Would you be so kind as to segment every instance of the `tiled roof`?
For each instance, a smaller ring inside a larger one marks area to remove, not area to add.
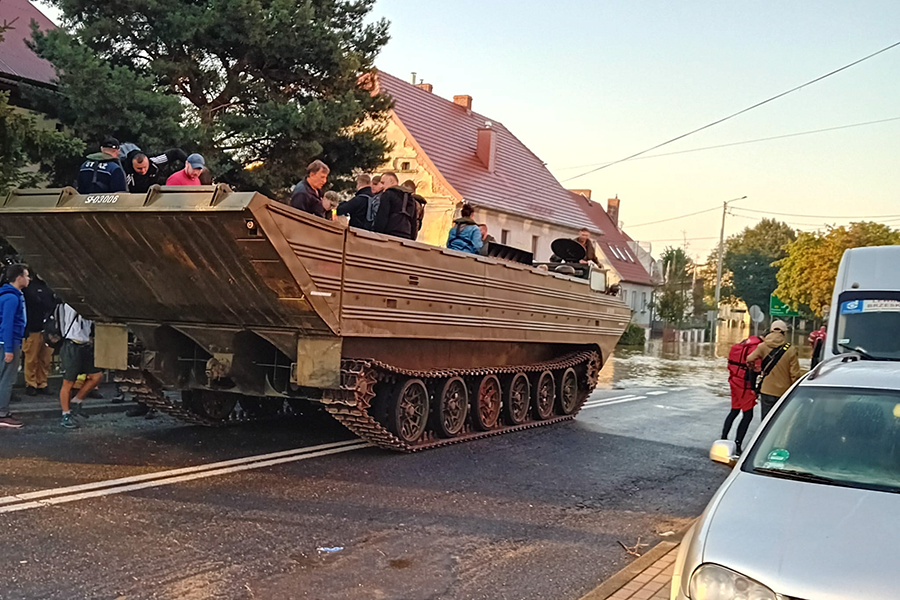
[[[54,68],[48,61],[40,58],[26,45],[25,40],[31,38],[31,20],[36,21],[42,30],[46,30],[56,28],[52,22],[27,0],[1,0],[0,5],[0,22],[12,23],[12,28],[4,34],[5,39],[0,44],[0,75],[42,84],[49,84],[57,77]]]
[[[570,192],[571,196],[578,201],[581,208],[591,219],[595,225],[602,232],[602,236],[596,242],[610,263],[620,276],[623,281],[644,285],[653,285],[651,277],[639,260],[637,255],[627,244],[634,241],[614,224],[607,213],[600,204],[574,192]]]
[[[378,90],[393,97],[395,115],[445,179],[466,201],[475,205],[573,228],[586,227],[596,232],[596,227],[565,188],[557,181],[539,158],[535,155],[501,123],[383,72],[377,72]],[[477,131],[489,121],[497,136],[496,166],[492,174],[476,156]]]

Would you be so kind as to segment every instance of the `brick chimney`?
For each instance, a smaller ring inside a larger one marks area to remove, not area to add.
[[[458,105],[464,107],[467,111],[471,111],[472,107],[472,97],[468,95],[457,95],[453,97],[453,102]]]
[[[485,125],[477,130],[477,139],[476,156],[488,170],[491,174],[495,171],[496,161],[496,133],[492,128],[491,122],[486,122]]]
[[[608,199],[607,209],[607,213],[616,228],[620,227],[619,226],[619,211],[620,201],[616,194],[616,198]]]
[[[433,84],[421,82],[416,84],[416,87],[430,93],[433,93]]]
[[[589,200],[591,199],[592,190],[588,189],[572,189],[568,191],[578,194]]]

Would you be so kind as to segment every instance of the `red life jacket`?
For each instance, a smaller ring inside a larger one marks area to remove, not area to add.
[[[749,368],[747,364],[747,357],[755,350],[758,345],[764,341],[760,336],[751,336],[750,337],[732,346],[729,352],[728,359],[729,381],[733,387],[746,390],[751,390],[755,389],[755,382],[757,373]]]

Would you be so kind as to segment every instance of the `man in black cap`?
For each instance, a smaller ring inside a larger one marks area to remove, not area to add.
[[[81,166],[77,181],[77,188],[79,193],[84,195],[123,192],[127,190],[125,174],[119,160],[119,141],[113,137],[107,136],[101,144],[100,152],[89,155]]]

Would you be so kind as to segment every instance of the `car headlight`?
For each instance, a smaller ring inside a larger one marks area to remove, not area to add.
[[[690,600],[776,600],[776,596],[773,591],[755,581],[727,568],[712,564],[704,564],[697,568],[692,575],[690,583]]]

